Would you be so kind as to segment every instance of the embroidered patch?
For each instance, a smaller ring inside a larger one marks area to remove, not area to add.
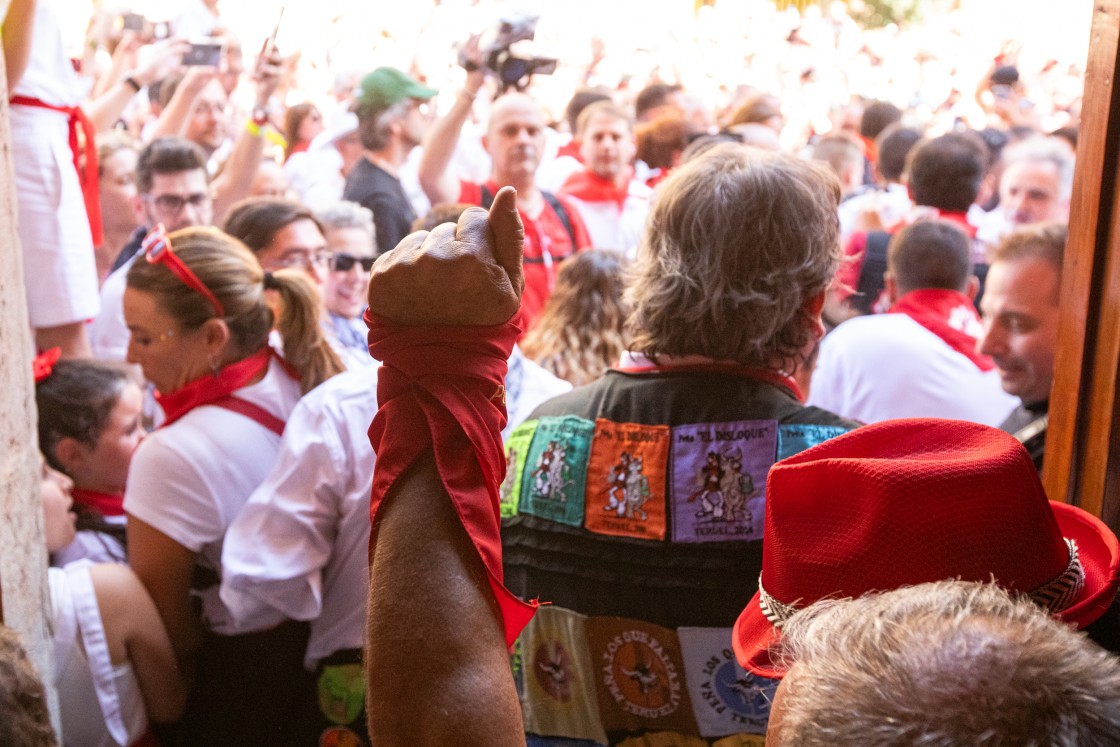
[[[538,424],[538,420],[529,420],[521,423],[511,432],[505,443],[506,455],[506,475],[499,487],[501,517],[512,517],[517,515],[517,508],[520,500],[522,480],[529,449]]]
[[[842,434],[847,433],[848,429],[844,427],[807,424],[803,425],[779,425],[778,446],[778,457],[779,461]]]
[[[668,426],[651,426],[615,423],[604,419],[596,420],[585,493],[586,512],[584,525],[588,530],[603,534],[650,539],[664,539],[666,532],[666,504],[664,492],[666,483],[666,466],[669,452],[670,432]]]
[[[323,716],[330,722],[341,725],[350,724],[362,714],[365,702],[366,681],[363,668],[360,664],[325,665],[317,683],[319,709]]]
[[[771,702],[779,681],[754,676],[748,673],[737,663],[732,647],[732,629],[706,628],[680,628],[678,634],[685,664],[685,677],[701,735],[705,737],[719,737],[744,732],[765,734]]]
[[[580,526],[583,520],[584,504],[583,490],[586,483],[587,465],[594,425],[591,421],[572,416],[540,418],[523,470],[519,511],[573,526]]]
[[[550,606],[541,606],[520,637],[523,666],[523,710],[526,731],[538,734],[606,743],[607,738],[600,719],[591,657],[588,649],[584,617],[566,609]]]
[[[621,618],[593,617],[586,620],[589,647],[597,674],[596,681],[602,721],[607,731],[647,731],[670,730],[692,735],[698,734],[683,676],[683,662],[676,633],[671,630],[640,621]]]
[[[777,436],[777,422],[769,420],[674,426],[672,434],[672,470],[673,540],[679,542],[705,542],[761,539],[764,513],[766,475],[775,460]]]

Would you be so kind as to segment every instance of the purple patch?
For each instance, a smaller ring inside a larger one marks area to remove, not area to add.
[[[778,424],[773,419],[678,426],[672,429],[671,468],[672,540],[678,542],[710,542],[762,539],[766,476],[776,457]]]

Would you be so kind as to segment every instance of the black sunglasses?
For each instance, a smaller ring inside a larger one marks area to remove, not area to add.
[[[351,270],[355,264],[360,263],[365,272],[370,272],[375,261],[376,257],[372,256],[364,257],[356,257],[352,255],[344,253],[334,253],[333,256],[331,266],[332,271],[347,272]]]

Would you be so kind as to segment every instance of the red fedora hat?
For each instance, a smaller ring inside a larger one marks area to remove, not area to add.
[[[996,580],[1004,588],[1027,594],[1065,621],[1082,628],[1100,617],[1114,601],[1120,565],[1120,542],[1103,522],[1080,508],[1048,501],[1030,457],[1015,438],[997,429],[969,422],[937,419],[904,419],[867,425],[776,463],[768,475],[761,587],[735,623],[733,642],[738,661],[749,671],[772,678],[783,674],[771,661],[769,652],[780,636],[779,627],[794,611],[820,599],[856,597],[868,592],[952,578],[974,581]]]

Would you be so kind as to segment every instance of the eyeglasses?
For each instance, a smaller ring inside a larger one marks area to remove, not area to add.
[[[154,197],[147,195],[142,196],[144,200],[154,205],[157,211],[164,215],[171,217],[177,217],[182,211],[184,207],[188,204],[197,209],[209,204],[211,199],[209,193],[201,192],[187,195],[171,194],[165,194]]]
[[[349,272],[356,264],[360,264],[365,272],[370,272],[376,259],[374,256],[358,257],[345,253],[333,253],[331,264],[331,270],[338,272]]]
[[[306,250],[293,250],[283,255],[279,258],[269,263],[266,269],[270,270],[285,269],[301,269],[309,272],[316,268],[326,267],[331,261],[333,256],[331,252],[324,250],[320,250],[313,252]]]
[[[149,264],[163,264],[182,282],[192,290],[203,296],[212,306],[217,317],[224,317],[224,310],[218,299],[179,257],[174,252],[164,225],[160,223],[150,231],[143,241],[141,247]]]

